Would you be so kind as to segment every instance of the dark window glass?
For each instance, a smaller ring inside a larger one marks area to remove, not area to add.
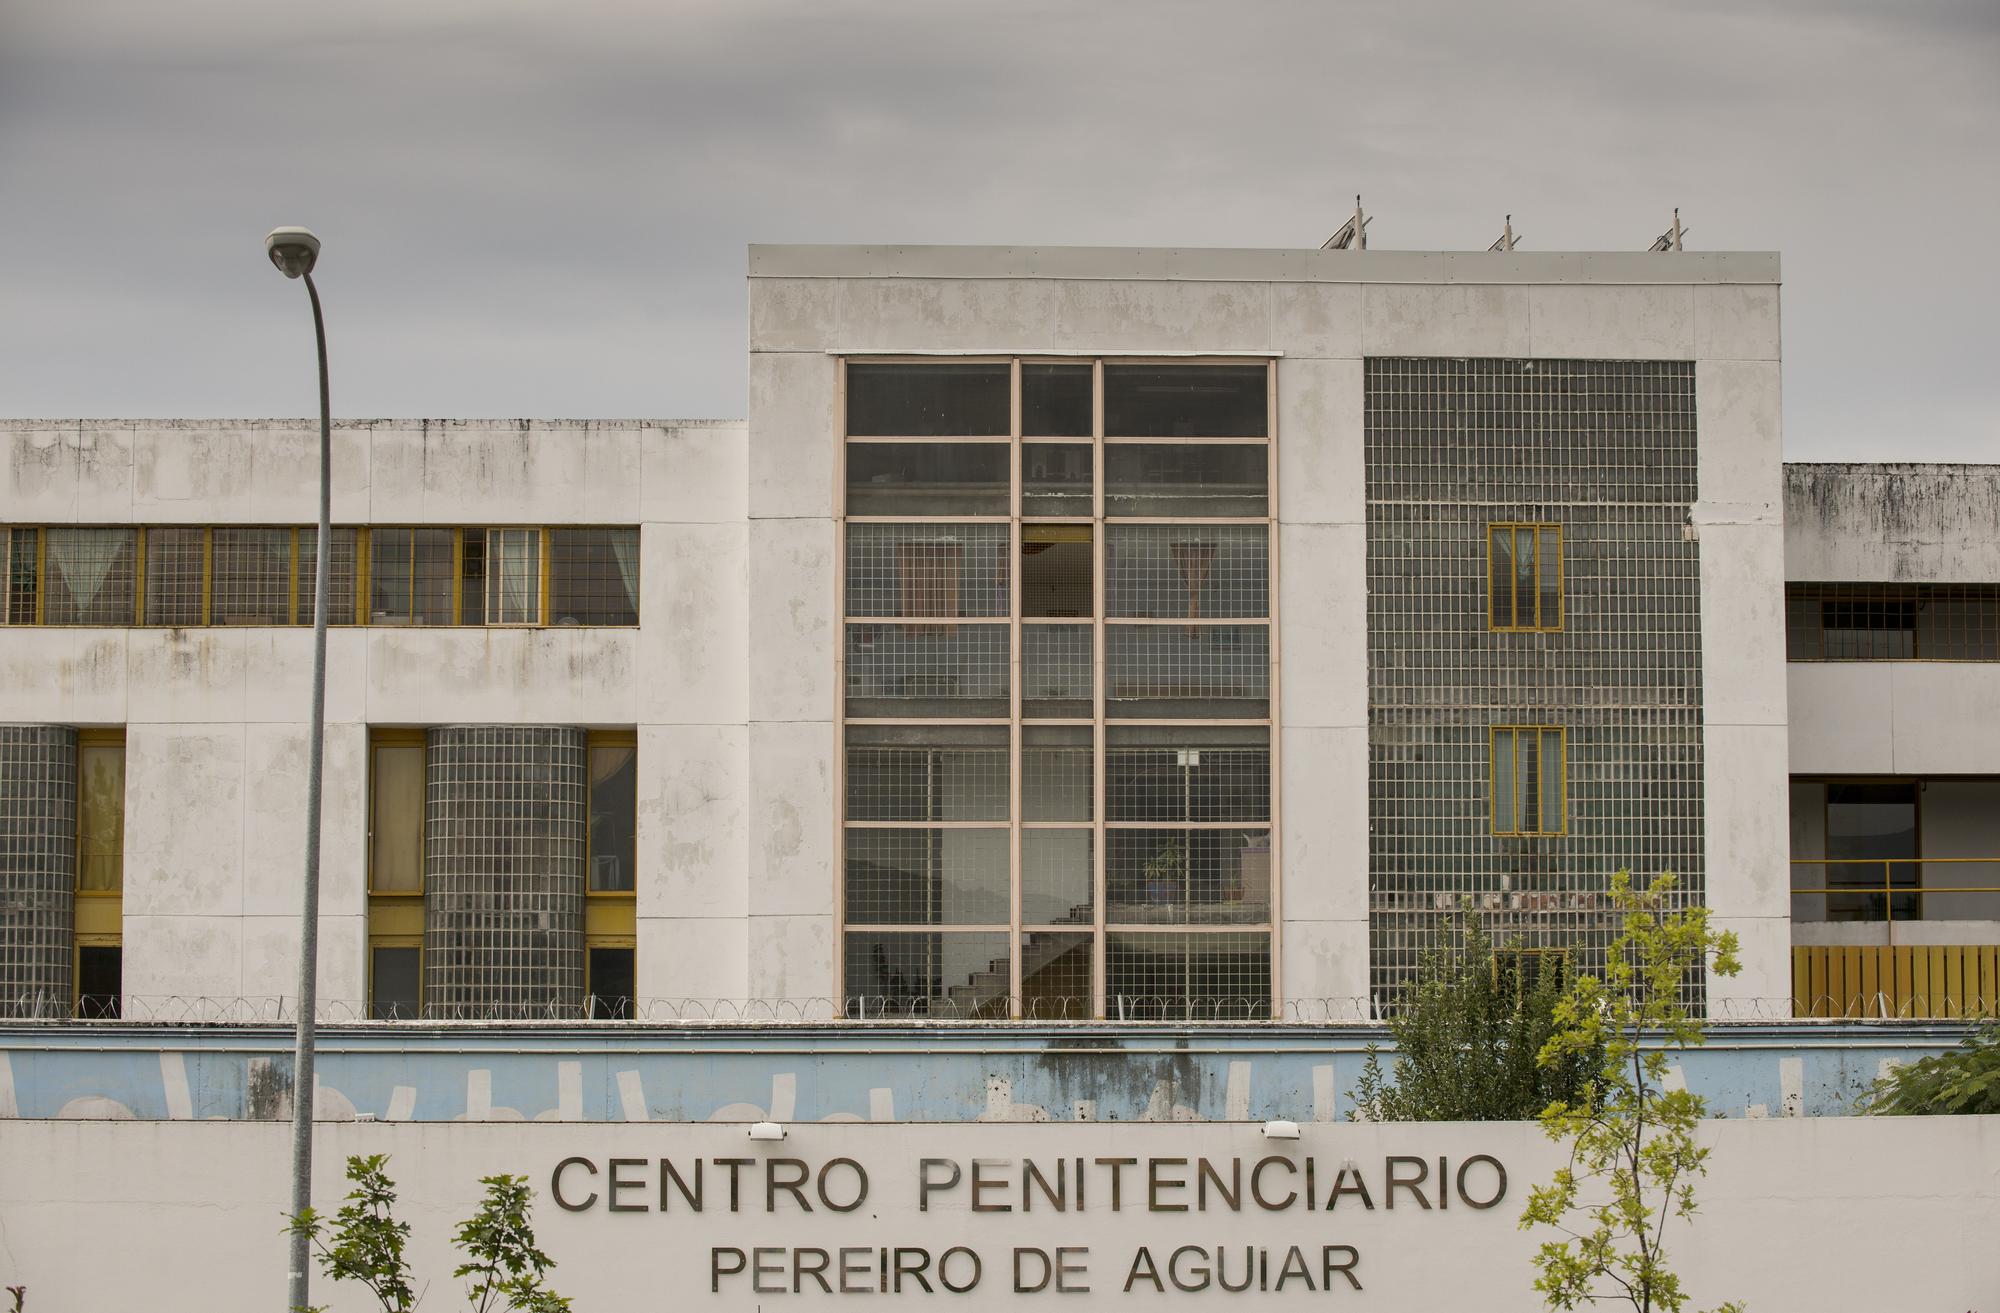
[[[1092,614],[1094,557],[1090,525],[1025,525],[1022,530],[1021,563],[1022,615],[1029,617],[1059,618],[1088,617]]]
[[[859,717],[922,716],[970,717],[1005,716],[1009,710],[1009,626],[1003,624],[857,624],[848,626],[846,673],[847,713]]]
[[[481,529],[467,529],[461,534],[460,599],[460,624],[481,625],[485,623],[486,574],[486,532]]]
[[[1022,449],[1023,513],[1030,515],[1055,516],[1088,516],[1092,514],[1092,447],[1086,444],[1026,443]]]
[[[636,747],[629,744],[593,744],[589,749],[590,797],[589,832],[590,875],[589,886],[592,891],[629,891],[635,889],[636,779]]]
[[[210,619],[214,625],[279,625],[291,623],[293,583],[293,532],[283,528],[217,527],[212,534],[211,602]]]
[[[1089,437],[1092,431],[1092,368],[1088,365],[1066,365],[1029,364],[1023,366],[1022,389],[1022,432],[1024,436]]]
[[[907,443],[849,443],[846,450],[847,512],[853,515],[1006,515],[1009,503],[1009,446],[995,443],[937,444]]]
[[[1253,1020],[1270,1016],[1270,945],[1267,933],[1111,933],[1106,944],[1106,1010],[1109,1015],[1129,1020]]]
[[[1240,924],[1267,921],[1270,915],[1270,835],[1266,830],[1167,829],[1149,830],[1119,828],[1106,831],[1107,918],[1115,924]]]
[[[639,531],[634,528],[551,529],[550,606],[552,623],[559,625],[636,625],[639,621]]]
[[[1008,434],[1010,427],[1010,368],[1005,364],[940,363],[934,364],[849,363],[846,374],[847,432],[853,436],[983,436]]]
[[[1268,730],[1256,728],[1144,726],[1110,728],[1105,769],[1107,818],[1116,822],[1262,822],[1270,820],[1270,758]]]
[[[1036,624],[1022,627],[1022,714],[1027,718],[1047,717],[1080,718],[1092,715],[1092,628],[1089,624],[1067,625]]]
[[[1115,444],[1105,446],[1106,474],[1105,511],[1107,516],[1203,517],[1264,517],[1267,512],[1267,448],[1261,445],[1153,444]]]
[[[628,947],[591,947],[588,954],[588,965],[591,1019],[630,1019],[634,1016],[635,950]]]
[[[204,566],[204,530],[200,528],[158,527],[146,530],[144,618],[148,625],[191,626],[203,623]]]
[[[370,1018],[377,1020],[413,1019],[419,1016],[419,973],[420,951],[417,947],[376,947],[371,950],[371,983]]]
[[[5,591],[0,597],[0,621],[12,625],[30,625],[36,621],[38,529],[17,528],[0,532],[0,558],[5,564],[4,577],[0,582]]]
[[[333,547],[329,562],[328,624],[351,625],[355,622],[354,610],[356,595],[356,529],[335,527],[331,530]],[[300,528],[297,535],[297,601],[295,623],[308,626],[314,623],[314,593],[317,569],[316,552],[317,527]]]
[[[78,949],[78,990],[77,1013],[82,1018],[119,1018],[122,992],[122,947],[113,946],[83,946]]]
[[[1915,782],[1884,782],[1876,783],[1832,783],[1827,786],[1827,888],[1866,887],[1885,892],[1828,895],[1827,920],[1880,920],[1885,916],[1884,899],[1894,896],[1893,919],[1915,919],[1918,915],[1918,867],[1914,859],[1918,854],[1917,792]]]
[[[874,932],[847,933],[844,960],[845,1015],[858,1019],[886,1017],[931,1016],[958,1019],[1005,1019],[1009,1014],[1009,959],[1008,934],[989,932]]]
[[[1262,364],[1234,366],[1105,364],[1105,434],[1111,437],[1259,437],[1267,435],[1267,368]]]
[[[454,530],[438,528],[377,528],[370,531],[369,550],[370,625],[448,625],[452,623]]]
[[[844,894],[845,919],[849,925],[962,925],[1006,923],[1009,915],[1008,832],[1005,828],[893,829],[872,827],[847,831]]]

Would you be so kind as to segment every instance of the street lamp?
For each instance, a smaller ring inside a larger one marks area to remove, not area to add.
[[[288,278],[303,278],[311,302],[317,350],[320,409],[320,445],[319,511],[314,564],[314,636],[298,1004],[293,1082],[291,1217],[298,1218],[309,1208],[315,1080],[314,1067],[316,969],[329,563],[331,552],[330,509],[330,412],[326,344],[321,306],[311,274],[320,250],[319,238],[303,227],[279,227],[268,234],[264,245],[272,264]],[[290,1239],[288,1311],[308,1308],[309,1236],[302,1230],[293,1230]]]

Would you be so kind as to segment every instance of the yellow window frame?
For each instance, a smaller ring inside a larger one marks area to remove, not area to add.
[[[1563,632],[1566,608],[1563,530],[1561,523],[1502,521],[1488,523],[1486,541],[1486,585],[1488,596],[1488,631],[1504,633]],[[1507,535],[1511,561],[1517,563],[1509,578],[1510,616],[1507,623],[1502,623],[1499,592],[1494,588],[1493,569],[1496,542],[1501,534]],[[1541,541],[1543,532],[1552,531],[1555,538],[1554,556],[1556,615],[1552,618],[1541,615],[1545,563],[1542,558]],[[1516,586],[1522,541],[1528,544],[1533,567],[1532,613],[1528,623],[1522,623]]]
[[[1569,808],[1566,727],[1542,724],[1511,724],[1489,726],[1489,824],[1491,833],[1497,837],[1561,837],[1568,833]],[[1531,740],[1537,753],[1537,781],[1544,779],[1548,763],[1541,759],[1541,746],[1547,733],[1557,736],[1557,753],[1559,825],[1555,828],[1544,828],[1539,783],[1534,802],[1537,822],[1535,828],[1521,828],[1521,762],[1519,750],[1523,737]],[[1500,761],[1503,750],[1511,753],[1509,777],[1512,790],[1513,826],[1503,827],[1501,813]],[[1508,746],[1503,749],[1502,735],[1508,737]]]
[[[586,959],[589,948],[636,947],[636,890],[593,890],[589,888],[592,853],[589,837],[591,833],[587,789],[585,826],[586,844],[586,896],[585,919]],[[636,766],[637,734],[633,729],[591,729],[586,736],[586,777],[590,750],[602,747],[629,747],[634,749]]]

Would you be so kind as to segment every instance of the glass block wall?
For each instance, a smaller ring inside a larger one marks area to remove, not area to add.
[[[1637,879],[1672,869],[1692,902],[1703,896],[1703,847],[1699,547],[1685,527],[1697,493],[1696,402],[1691,362],[1373,359],[1366,362],[1366,510],[1370,719],[1370,980],[1377,1007],[1391,1004],[1442,921],[1470,898],[1499,940],[1530,948],[1573,948],[1587,967],[1613,933],[1603,894],[1612,871],[1629,867]],[[1489,525],[1561,525],[1560,582],[1543,567],[1542,588],[1561,587],[1560,629],[1508,633],[1490,608]],[[1559,826],[1496,824],[1494,726],[1556,726],[1567,746],[1546,797],[1560,800]],[[1525,827],[1558,833],[1496,834]]]
[[[572,1017],[581,1008],[585,990],[584,923],[588,787],[585,768],[586,732],[575,727],[449,726],[428,731],[424,849],[425,898],[424,1011],[439,1017]]]
[[[72,962],[77,861],[77,747],[75,730],[64,726],[0,726],[0,1016],[68,1016],[72,992]]]

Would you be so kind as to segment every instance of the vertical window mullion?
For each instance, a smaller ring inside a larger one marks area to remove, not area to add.
[[[1022,719],[1022,429],[1022,362],[1016,357],[1010,362],[1009,559],[1008,565],[1010,633],[1009,697],[1010,708],[1008,781],[1009,795],[1009,1013],[1018,1020],[1024,1012],[1021,858],[1022,783],[1021,779]]]

